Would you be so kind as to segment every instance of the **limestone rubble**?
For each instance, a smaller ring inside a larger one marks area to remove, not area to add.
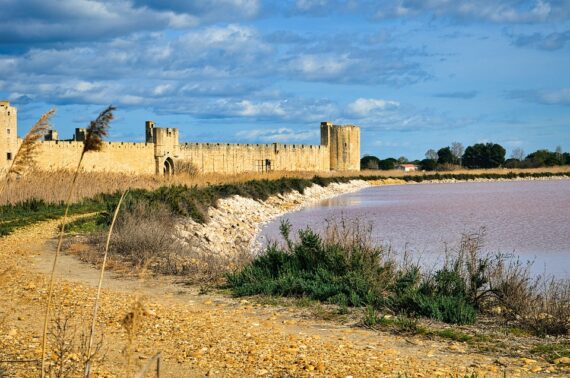
[[[273,196],[266,200],[262,201],[236,196],[220,200],[217,207],[209,209],[209,221],[204,224],[200,224],[188,218],[181,219],[178,229],[178,234],[181,240],[198,248],[203,252],[230,257],[246,251],[252,251],[256,249],[255,238],[263,224],[287,212],[294,211],[303,207],[310,203],[327,199],[345,193],[356,191],[372,185],[365,180],[354,180],[347,183],[333,183],[325,187],[314,185],[308,188],[302,193],[295,191],[282,195]]]

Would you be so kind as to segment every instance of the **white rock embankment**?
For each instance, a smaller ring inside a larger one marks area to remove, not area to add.
[[[217,208],[212,208],[208,210],[209,221],[205,224],[200,224],[190,219],[185,219],[178,224],[177,229],[179,237],[183,243],[187,243],[201,252],[214,254],[218,256],[233,257],[244,252],[253,250],[254,242],[262,224],[266,223],[285,213],[297,210],[313,202],[331,198],[341,194],[357,191],[372,184],[362,180],[354,180],[347,183],[333,183],[325,187],[314,185],[305,189],[303,194],[295,191],[282,195],[272,196],[265,201],[261,201],[237,196],[219,200]]]

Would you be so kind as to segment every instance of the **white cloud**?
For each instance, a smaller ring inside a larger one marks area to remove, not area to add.
[[[166,28],[185,28],[197,26],[200,22],[195,16],[184,14],[178,14],[169,10],[163,11],[156,10],[145,7],[135,7],[131,1],[125,0],[103,1],[77,0],[3,0],[0,16],[0,42],[52,42],[98,40],[126,35],[139,31],[146,31],[159,30]]]
[[[281,102],[265,102],[253,103],[247,100],[243,100],[238,103],[238,105],[241,109],[237,111],[239,115],[247,117],[262,116],[284,116],[286,113],[282,106]]]
[[[175,87],[171,84],[159,84],[152,91],[154,95],[158,96],[162,96],[166,94],[171,93],[174,88]]]
[[[339,75],[348,68],[351,62],[346,56],[323,55],[307,54],[308,55],[303,55],[296,58],[291,61],[289,66],[292,71],[300,73],[310,78],[321,78]]]
[[[348,105],[348,111],[353,114],[357,116],[363,117],[368,116],[372,113],[380,110],[393,109],[399,107],[400,103],[397,101],[379,99],[369,98],[358,98],[358,99],[349,104]]]

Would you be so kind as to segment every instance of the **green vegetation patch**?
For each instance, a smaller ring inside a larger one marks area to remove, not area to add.
[[[268,246],[264,254],[260,255],[240,271],[227,275],[228,285],[236,296],[266,295],[271,296],[304,297],[341,306],[361,307],[366,306],[365,324],[372,325],[378,321],[376,311],[383,308],[412,317],[421,316],[456,324],[472,324],[476,317],[475,307],[468,301],[465,287],[449,280],[422,282],[419,270],[415,268],[407,271],[399,271],[393,261],[385,259],[385,254],[382,248],[368,245],[362,235],[354,235],[347,236],[345,232],[340,232],[345,238],[331,238],[324,240],[309,228],[299,231],[299,241],[293,242],[289,237],[290,227],[289,223],[283,223],[280,230],[288,247],[282,247],[275,243]]]
[[[134,189],[130,191],[125,204],[125,208],[133,208],[142,204],[150,208],[166,206],[174,215],[187,216],[200,223],[207,222],[207,212],[208,208],[217,206],[217,200],[236,195],[263,201],[272,195],[288,193],[295,190],[303,193],[306,188],[315,184],[326,186],[334,182],[348,182],[351,178],[327,178],[316,176],[311,179],[289,178],[283,178],[276,180],[253,180],[242,183],[214,185],[205,187],[171,186],[165,186],[152,191],[140,189]],[[65,203],[47,203],[43,200],[32,199],[13,205],[0,206],[0,236],[8,235],[16,229],[38,222],[62,217],[65,210]],[[120,192],[110,194],[103,194],[72,204],[69,211],[70,215],[94,212],[100,212],[100,219],[98,223],[109,224],[115,207],[120,197]]]
[[[532,348],[530,352],[535,355],[539,356],[551,363],[558,358],[565,357],[570,357],[570,341],[565,341],[558,343],[553,342],[551,343],[539,344]]]
[[[67,234],[71,234],[84,235],[91,234],[97,232],[102,231],[106,228],[105,224],[101,222],[101,218],[99,214],[94,214],[94,215],[83,217],[76,220],[67,224],[65,230]]]
[[[4,236],[10,234],[16,229],[23,227],[42,221],[59,218],[63,216],[65,209],[65,203],[47,203],[41,200],[32,199],[15,205],[5,205],[0,207],[0,236]],[[99,195],[91,199],[72,204],[69,210],[69,215],[78,214],[82,214],[99,211],[105,209],[106,204],[114,200],[115,195]]]

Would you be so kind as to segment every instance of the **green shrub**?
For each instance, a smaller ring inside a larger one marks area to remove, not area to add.
[[[475,321],[475,308],[465,300],[465,287],[462,280],[454,273],[446,270],[438,272],[430,283],[423,282],[419,267],[413,267],[399,273],[395,271],[393,263],[383,258],[384,253],[382,249],[369,247],[362,234],[350,239],[350,243],[340,241],[338,237],[330,236],[324,240],[310,229],[299,231],[299,241],[293,242],[289,239],[290,226],[285,223],[280,226],[282,234],[289,248],[285,249],[276,244],[269,245],[265,252],[240,271],[227,275],[227,284],[237,296],[260,294],[278,296],[305,297],[342,306],[378,308],[384,306],[413,317],[420,316],[456,324],[469,324]]]
[[[391,269],[383,261],[383,250],[379,248],[370,248],[364,243],[354,243],[349,250],[335,242],[324,240],[310,229],[299,231],[299,241],[291,242],[288,235],[289,227],[285,223],[280,229],[289,247],[287,251],[276,244],[269,245],[264,254],[260,255],[248,266],[238,272],[228,275],[227,282],[236,295],[268,294],[298,297],[305,296],[320,301],[356,307],[376,303],[381,296],[381,288],[387,286],[383,269]]]

